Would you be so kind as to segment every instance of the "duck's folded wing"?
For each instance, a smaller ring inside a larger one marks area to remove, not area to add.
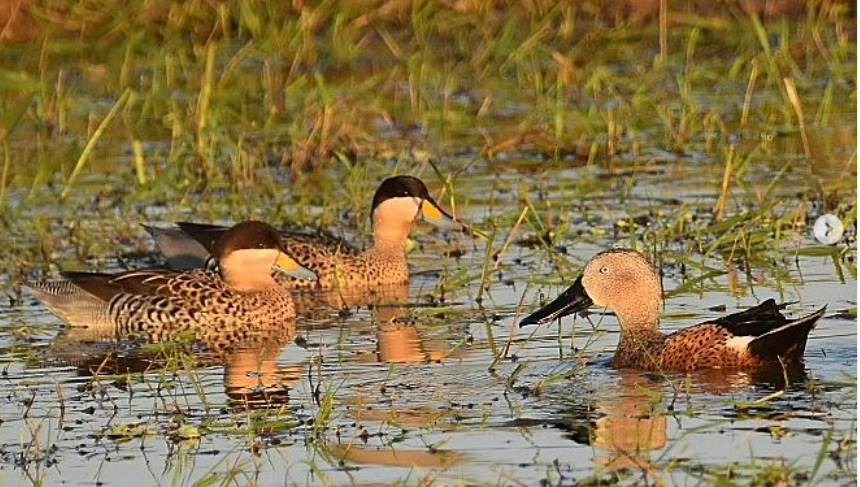
[[[347,254],[356,254],[361,252],[344,240],[331,234],[320,230],[315,233],[308,233],[296,231],[280,230],[279,234],[286,251],[297,251],[296,246],[311,246]],[[211,253],[215,251],[215,245],[223,233],[227,231],[229,227],[188,222],[176,222],[179,229],[198,242]]]
[[[809,334],[826,311],[826,306],[811,314],[793,319],[786,318],[781,312],[789,303],[777,304],[772,298],[755,307],[711,322],[727,330],[734,337],[727,342],[743,350],[751,356],[763,362],[773,361],[779,358],[788,359],[802,357]]]
[[[172,269],[181,270],[208,268],[207,263],[210,256],[210,251],[194,238],[177,226],[165,227],[142,225],[153,238],[159,251],[167,260]]]
[[[321,253],[336,255],[357,255],[361,253],[359,249],[353,246],[343,239],[327,233],[310,234],[306,233],[280,231],[281,240],[288,252],[292,255],[303,265],[310,265],[314,264],[313,258],[306,261],[302,261],[305,255],[309,256]]]
[[[224,226],[187,222],[177,222],[176,225],[186,234],[204,246],[210,253],[214,251],[215,245],[220,238],[229,228]]]
[[[93,295],[107,302],[115,296],[122,293],[151,296],[156,295],[169,296],[172,292],[172,288],[167,284],[179,274],[175,271],[163,270],[143,270],[139,271],[132,271],[116,274],[91,273],[83,272],[62,272],[63,276],[76,286]]]
[[[740,312],[728,315],[718,319],[708,321],[708,322],[722,326],[735,336],[760,336],[770,331],[779,328],[790,321],[780,312],[789,304],[787,303],[777,304],[774,299],[769,299],[756,306]]]

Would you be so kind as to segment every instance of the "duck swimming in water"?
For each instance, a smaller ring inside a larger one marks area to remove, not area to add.
[[[407,240],[414,222],[420,217],[436,225],[457,225],[456,221],[432,198],[425,184],[419,179],[409,176],[399,176],[386,179],[378,188],[372,200],[373,247],[363,252],[339,239],[291,232],[280,232],[281,241],[298,263],[314,272],[319,277],[315,282],[280,276],[277,280],[286,288],[369,287],[401,283],[409,281],[409,270],[406,258]],[[176,228],[145,227],[154,238],[159,249],[173,268],[197,268],[204,267],[218,237],[225,231],[224,227],[194,223],[178,223]]]
[[[736,369],[753,368],[802,360],[808,335],[825,311],[826,306],[814,313],[792,320],[779,313],[785,306],[770,299],[750,309],[683,329],[668,335],[657,330],[663,301],[661,283],[655,268],[640,254],[634,250],[614,249],[599,253],[588,262],[581,276],[565,291],[553,301],[522,320],[520,326],[546,323],[595,305],[608,308],[615,312],[621,327],[620,343],[610,364],[616,368],[686,371],[711,368]]]
[[[274,280],[273,271],[284,273],[299,279],[312,279],[316,276],[288,255],[276,230],[265,223],[252,221],[238,224],[226,231],[214,246],[219,263],[219,271],[197,270],[182,271],[162,270],[138,270],[114,274],[75,272],[62,272],[67,281],[34,283],[29,285],[35,295],[53,312],[73,326],[89,326],[113,331],[119,335],[133,335],[137,333],[159,341],[185,329],[225,331],[244,328],[238,325],[252,324],[264,328],[296,317],[291,294]]]

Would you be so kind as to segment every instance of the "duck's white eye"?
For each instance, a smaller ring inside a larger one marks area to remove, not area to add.
[[[602,266],[599,270],[600,273],[603,274],[608,274],[609,272],[609,267],[607,266]]]

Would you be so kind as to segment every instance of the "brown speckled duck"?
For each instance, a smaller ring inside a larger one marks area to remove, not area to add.
[[[656,271],[642,255],[632,250],[617,249],[600,252],[588,262],[581,276],[559,297],[521,321],[520,326],[545,323],[595,305],[608,308],[615,312],[621,327],[621,339],[610,365],[616,368],[686,371],[712,368],[735,369],[754,368],[802,360],[809,333],[825,312],[825,307],[812,314],[791,320],[779,313],[786,305],[778,305],[770,299],[753,308],[700,324],[666,335],[657,330],[663,301],[661,283]]]
[[[111,274],[76,272],[63,272],[67,281],[34,283],[29,286],[37,297],[53,312],[73,326],[86,326],[115,331],[119,335],[141,335],[153,340],[162,340],[174,333],[186,329],[219,331],[248,328],[240,325],[251,323],[255,326],[266,327],[294,318],[295,311],[290,292],[275,282],[273,271],[304,279],[314,279],[315,275],[286,254],[277,231],[264,222],[245,222],[228,229],[214,247],[219,261],[219,272],[203,270],[176,271],[164,270],[140,270]]]
[[[301,288],[368,287],[402,283],[409,281],[409,270],[406,258],[406,244],[413,224],[421,215],[426,220],[437,225],[457,225],[454,219],[437,204],[423,182],[412,176],[399,176],[386,179],[377,190],[372,200],[373,247],[363,252],[339,239],[291,232],[280,232],[281,240],[300,264],[317,273],[318,279],[314,281],[296,279],[288,276],[279,276],[278,280],[285,288]],[[218,237],[225,231],[224,227],[194,223],[178,223],[176,228],[145,227],[154,238],[159,249],[173,268],[197,268],[204,267]]]

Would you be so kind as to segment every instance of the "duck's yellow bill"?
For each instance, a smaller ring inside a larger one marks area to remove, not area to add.
[[[432,224],[443,227],[449,227],[453,228],[457,226],[457,224],[453,217],[445,212],[432,201],[424,200],[421,205],[421,212],[424,219]]]
[[[443,218],[443,214],[440,210],[430,203],[426,202],[422,204],[422,213],[425,218],[432,221],[435,220],[439,220]]]
[[[287,254],[280,252],[276,261],[273,267],[275,270],[288,276],[303,280],[317,280],[318,276],[312,271],[301,265]]]

